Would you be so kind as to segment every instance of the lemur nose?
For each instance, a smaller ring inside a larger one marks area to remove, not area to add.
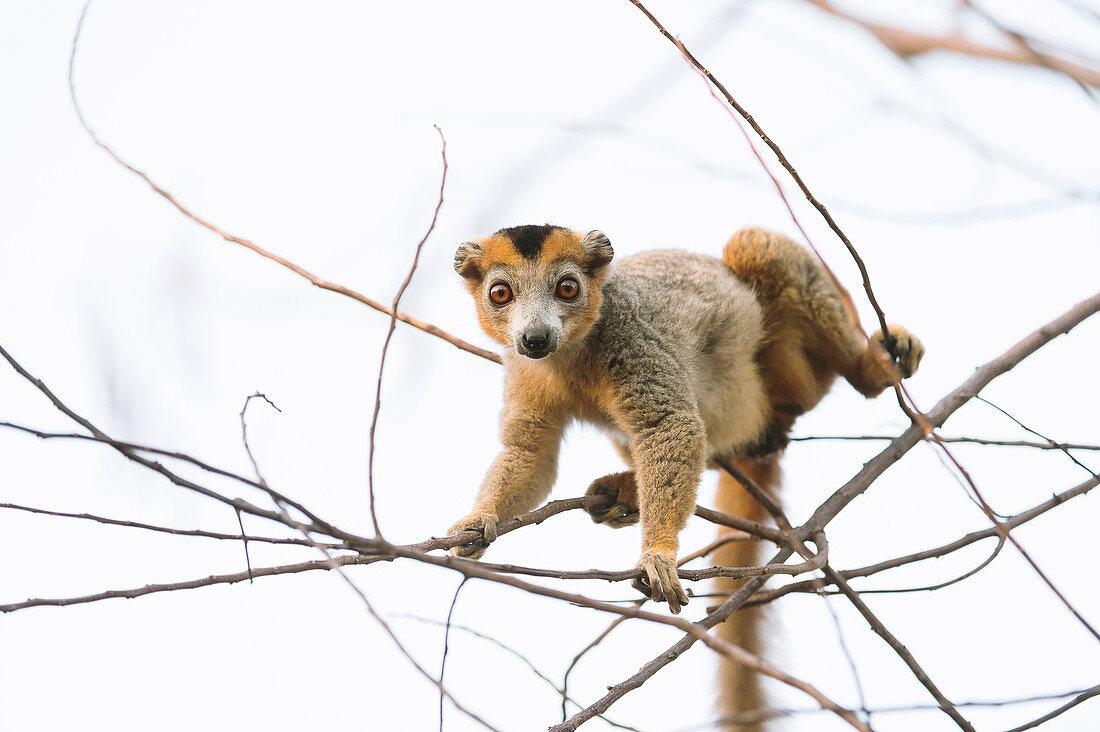
[[[541,351],[547,346],[550,338],[549,330],[544,329],[542,330],[534,330],[526,332],[522,335],[521,340],[524,347],[532,351]]]

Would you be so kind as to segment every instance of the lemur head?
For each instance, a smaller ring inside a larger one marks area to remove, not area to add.
[[[480,323],[488,335],[501,344],[529,358],[540,359],[583,337],[598,317],[601,300],[601,289],[614,253],[608,238],[598,230],[582,234],[560,227],[548,225],[527,225],[503,229],[484,239],[463,243],[456,252],[454,265],[474,297]]]

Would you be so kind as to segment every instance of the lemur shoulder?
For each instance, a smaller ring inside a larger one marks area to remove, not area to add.
[[[869,398],[916,370],[925,347],[906,329],[890,325],[891,348],[887,349],[881,331],[865,341],[849,296],[805,249],[783,236],[755,228],[742,229],[727,242],[721,259],[674,250],[644,252],[622,259],[612,269],[613,249],[605,234],[545,225],[507,228],[457,248],[454,265],[475,301],[479,322],[487,334],[504,347],[505,393],[500,429],[503,448],[487,472],[470,513],[450,530],[480,530],[483,538],[451,551],[477,559],[496,537],[496,522],[538,507],[555,482],[559,447],[565,427],[573,420],[592,422],[606,431],[631,470],[595,480],[588,494],[610,494],[615,500],[609,508],[590,511],[594,520],[617,528],[641,521],[642,543],[637,588],[676,611],[688,600],[676,573],[677,537],[693,510],[700,477],[710,458],[732,459],[772,491],[777,487],[776,459],[797,416],[818,404],[838,374]],[[759,509],[724,472],[719,506],[758,519]],[[752,564],[755,552],[742,541],[715,558],[722,563]],[[751,647],[756,635],[746,622],[733,639]],[[740,697],[755,694],[747,685]]]

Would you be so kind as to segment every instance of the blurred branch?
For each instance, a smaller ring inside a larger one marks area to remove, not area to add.
[[[183,215],[227,241],[244,247],[286,268],[307,280],[316,287],[349,297],[377,311],[388,315],[451,344],[460,349],[496,363],[501,363],[499,355],[469,343],[437,327],[377,302],[350,288],[322,279],[301,267],[259,246],[250,240],[231,234],[199,216],[184,206],[169,192],[158,184],[147,174],[125,160],[118,154],[95,133],[86,120],[77,99],[74,81],[75,61],[86,13],[90,5],[90,0],[84,7],[73,39],[68,78],[71,99],[80,123],[96,145],[105,151],[118,163],[145,181],[151,189],[166,200]]]
[[[1049,69],[1066,75],[1089,92],[1088,87],[1100,87],[1100,71],[1068,60],[1040,53],[1031,48],[1021,36],[1013,39],[1019,41],[1013,49],[1005,49],[982,45],[957,34],[940,36],[917,33],[906,29],[873,23],[838,9],[829,0],[804,0],[827,13],[862,27],[873,35],[886,48],[903,60],[934,52],[942,51],[976,58]],[[1006,29],[998,24],[999,29],[1007,33]]]

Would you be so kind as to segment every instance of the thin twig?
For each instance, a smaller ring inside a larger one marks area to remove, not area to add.
[[[82,10],[72,43],[68,78],[71,101],[80,123],[96,145],[105,151],[119,164],[145,181],[151,189],[166,200],[182,214],[196,223],[231,243],[247,248],[255,253],[288,269],[319,288],[345,296],[445,341],[462,350],[495,363],[502,363],[499,355],[469,343],[433,325],[386,306],[350,288],[322,279],[301,267],[259,246],[250,240],[231,234],[197,215],[183,205],[169,192],[156,183],[149,175],[123,159],[95,133],[87,121],[77,100],[74,82],[74,65],[84,22],[91,0],[89,0]]]
[[[998,440],[970,437],[947,437],[941,436],[940,440],[946,443],[968,443],[991,446],[1025,447],[1046,450],[1069,450],[1100,451],[1100,445],[1076,443],[1059,443],[1016,440]],[[795,436],[790,438],[790,442],[807,441],[893,441],[898,435],[813,435],[811,436]]]
[[[554,681],[547,676],[524,654],[494,637],[464,625],[451,623],[450,628],[462,631],[492,644],[521,661],[540,679],[553,689],[558,694],[565,694],[564,690],[556,685]],[[401,613],[390,616],[397,618],[408,619],[423,623],[439,626],[444,626],[443,622],[408,613]],[[631,732],[641,732],[637,728],[622,724],[601,715],[602,720],[613,727]],[[566,697],[568,701],[578,706],[577,702],[570,698]],[[625,620],[625,618],[619,618],[616,622]]]
[[[157,525],[110,518],[92,514],[63,512],[9,503],[0,503],[0,508],[58,517],[88,520],[107,525],[113,525],[175,535],[208,538],[220,540],[239,541],[243,538],[251,542],[305,546],[313,546],[310,542],[302,539],[290,537],[276,537],[233,534],[200,530],[179,529]],[[324,544],[328,549],[346,549],[348,545],[341,543]]]
[[[456,589],[449,607],[446,619],[444,635],[443,649],[440,667],[439,680],[440,693],[439,698],[439,732],[444,732],[444,705],[445,699],[444,688],[444,679],[449,648],[449,643],[452,618],[459,594],[462,589],[468,580],[468,577],[463,576]]]
[[[1100,695],[1100,685],[1096,685],[1082,692],[1072,700],[1052,711],[1032,721],[1020,726],[1013,728],[1006,732],[1025,732],[1026,730],[1033,729],[1060,715],[1090,698]]]
[[[560,692],[562,697],[562,722],[566,721],[568,715],[567,702],[572,701],[567,695],[569,676],[582,658],[606,639],[616,628],[627,620],[627,616],[621,616],[613,620],[602,632],[575,655],[563,674],[562,684]],[[647,598],[632,601],[635,606],[639,607],[645,603]]]
[[[193,580],[171,583],[146,585],[142,587],[124,590],[110,590],[79,597],[61,598],[36,598],[14,603],[0,605],[0,613],[8,613],[33,607],[52,606],[60,607],[95,602],[108,599],[122,598],[131,599],[155,593],[193,589],[221,584],[232,584],[259,577],[298,573],[308,571],[334,569],[333,565],[325,560],[313,560],[293,564],[268,567],[254,568],[250,571],[221,575],[215,575]],[[342,555],[331,559],[337,566],[364,563],[366,558],[358,555]]]
[[[381,405],[382,379],[389,347],[396,326],[399,303],[411,281],[416,270],[423,247],[435,228],[444,199],[444,190],[446,182],[448,167],[446,155],[446,141],[440,128],[435,126],[441,141],[442,170],[438,198],[429,227],[415,248],[415,253],[408,274],[393,299],[391,317],[388,330],[382,346],[376,388],[375,403],[369,431],[368,476],[369,504],[370,514],[376,537],[383,538],[376,512],[375,503],[374,474],[375,436]]]
[[[883,312],[871,287],[869,276],[866,266],[853,245],[833,218],[826,207],[815,198],[801,177],[779,147],[764,131],[752,116],[736,100],[728,90],[684,45],[680,40],[673,36],[657,18],[638,0],[630,0],[653,24],[665,38],[675,45],[686,58],[722,95],[726,100],[750,126],[767,146],[790,175],[811,205],[817,209],[829,226],[845,245],[860,271],[864,289],[875,312],[884,335],[889,333]]]

